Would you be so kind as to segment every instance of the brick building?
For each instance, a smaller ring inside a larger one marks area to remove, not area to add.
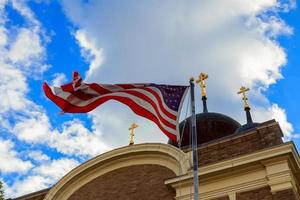
[[[225,115],[217,113],[206,112],[197,114],[198,153],[199,157],[199,199],[204,200],[300,200],[300,158],[293,142],[283,142],[281,129],[278,123],[272,120],[261,123],[252,123],[241,126],[237,121]],[[180,124],[182,132],[182,144],[180,150],[176,143],[170,141],[169,144],[149,143],[126,146],[102,154],[82,164],[67,174],[51,188],[16,198],[18,200],[93,200],[97,199],[110,200],[161,200],[177,199],[184,200],[191,199],[193,192],[193,179],[191,169],[191,158],[189,128],[189,118]]]

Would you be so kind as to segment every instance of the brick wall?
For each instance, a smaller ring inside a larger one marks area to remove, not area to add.
[[[166,200],[173,200],[175,196],[175,191],[164,184],[165,180],[176,176],[172,171],[165,167],[157,165],[136,165],[134,166],[126,167],[118,169],[103,175],[93,180],[82,187],[73,194],[68,200],[93,200],[97,199],[114,200],[141,200],[145,199],[150,200],[157,200],[161,199]]]
[[[296,200],[296,198],[294,193],[292,189],[289,189],[281,191],[275,193],[274,195],[273,193],[273,200]]]
[[[237,200],[273,200],[273,197],[271,191],[269,187],[266,187],[262,188],[246,192],[240,193],[237,194]]]
[[[230,200],[228,196],[226,197],[222,197],[214,199],[212,200]]]
[[[272,195],[271,191],[269,187],[263,187],[265,188],[260,188],[258,189],[237,194],[237,200],[296,200],[296,198],[292,189],[289,189],[277,192],[273,194]]]
[[[273,127],[268,127],[254,131],[250,133],[246,133],[238,135],[233,135],[229,137],[223,138],[218,139],[220,140],[209,142],[211,143],[201,145],[198,149],[199,165],[203,165],[211,163],[241,155],[251,153],[258,150],[282,144],[281,134],[277,126],[271,126]]]
[[[14,200],[43,200],[47,193],[50,189],[50,188],[42,190],[35,192],[31,193],[17,198],[12,199]],[[8,200],[10,200],[9,198]]]
[[[37,196],[24,199],[25,200],[43,200],[46,195],[47,194],[42,194]]]

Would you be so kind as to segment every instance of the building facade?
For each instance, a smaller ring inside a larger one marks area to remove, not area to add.
[[[262,123],[247,124],[242,126],[230,117],[217,113],[202,113],[197,115],[197,125],[199,172],[199,199],[204,200],[300,200],[300,158],[293,142],[282,142],[283,135],[279,125],[276,121],[272,120]],[[109,151],[82,164],[67,174],[51,188],[16,198],[18,200],[93,200],[97,199],[110,200],[175,200],[187,200],[193,198],[193,181],[189,129],[189,118],[180,124],[182,141],[179,149],[178,144],[170,141],[169,144],[149,143],[131,145]]]

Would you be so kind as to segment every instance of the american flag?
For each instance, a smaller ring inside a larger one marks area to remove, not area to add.
[[[165,134],[171,139],[175,141],[179,138],[179,128],[178,123],[181,107],[188,88],[188,86],[167,85],[155,84],[151,83],[145,84],[107,84],[89,83],[91,84],[84,83],[78,73],[74,71],[73,76],[73,82],[51,89],[47,83],[42,84],[46,96],[62,109],[63,112],[72,113],[85,113],[90,111],[109,100],[114,100],[122,103],[130,107],[133,112],[150,120],[157,124],[157,125],[162,131]]]

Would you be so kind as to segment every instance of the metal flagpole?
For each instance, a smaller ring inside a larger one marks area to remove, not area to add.
[[[194,188],[194,200],[198,200],[199,199],[198,184],[199,186],[198,179],[198,159],[197,144],[197,140],[196,121],[195,108],[194,89],[194,80],[192,77],[190,80],[190,85],[191,105],[191,109],[192,113],[191,118],[192,144],[193,163],[193,170]]]

